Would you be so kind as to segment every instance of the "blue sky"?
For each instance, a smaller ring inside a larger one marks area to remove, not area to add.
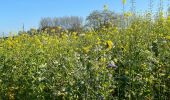
[[[122,10],[122,5],[121,0],[0,0],[0,34],[4,31],[6,35],[9,32],[16,32],[22,29],[23,22],[24,24],[26,29],[33,28],[38,28],[39,22],[42,17],[54,17],[69,16],[73,15],[77,16],[81,16],[85,18],[88,14],[94,10],[102,10],[104,4],[107,4],[110,10],[114,10],[116,12],[121,12]],[[150,0],[136,0],[137,11],[141,11],[141,10],[145,11],[148,7],[148,1]],[[127,10],[129,10],[130,6],[129,0],[127,0],[126,9]],[[153,0],[154,2],[154,7],[158,6],[159,3],[157,2],[160,0]],[[167,7],[167,3],[164,3],[165,7]],[[165,0],[163,1],[168,1],[166,0]]]

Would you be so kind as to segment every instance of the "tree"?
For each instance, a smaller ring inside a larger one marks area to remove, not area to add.
[[[47,27],[53,27],[53,19],[49,17],[45,18],[42,18],[40,22],[40,27],[41,29]]]
[[[50,17],[46,18],[42,18],[40,22],[40,29],[48,28],[53,27],[53,28],[56,27],[60,26],[64,29],[71,31],[78,31],[78,32],[82,30],[83,24],[83,18],[76,16],[64,16],[66,17],[62,17],[48,18]]]
[[[93,28],[95,30],[97,30],[104,26],[107,27],[112,27],[116,25],[116,23],[115,23],[118,17],[118,14],[116,14],[112,11],[110,11],[106,9],[102,10],[104,11],[100,11],[96,10],[91,13],[90,14],[86,19],[87,22],[86,26]]]

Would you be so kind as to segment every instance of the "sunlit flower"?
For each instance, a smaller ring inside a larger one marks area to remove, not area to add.
[[[100,38],[97,38],[97,43],[95,44],[99,45],[101,42]]]
[[[60,30],[63,28],[60,26],[57,27],[59,31]]]
[[[106,62],[106,58],[102,57],[101,57],[100,61],[102,62]]]
[[[51,33],[55,33],[55,29],[51,29]]]
[[[87,53],[90,51],[91,46],[86,46],[88,47],[84,47],[83,50],[86,54]]]
[[[72,35],[76,36],[77,34],[77,32],[73,32]]]
[[[106,44],[108,49],[112,49],[113,45],[113,42],[109,40],[109,41],[106,42]]]
[[[7,43],[9,46],[9,47],[13,47],[14,43],[13,45],[13,42],[8,40]]]
[[[170,40],[170,36],[166,36],[165,38],[169,40]]]
[[[126,12],[125,14],[124,12],[124,17],[127,18],[132,16],[132,13],[130,12]]]

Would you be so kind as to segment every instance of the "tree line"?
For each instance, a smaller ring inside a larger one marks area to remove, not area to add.
[[[31,29],[26,33],[30,33],[31,34],[36,32],[42,33],[40,32],[45,31],[50,34],[53,30],[54,33],[59,33],[66,30],[70,32],[75,32],[79,33],[83,31],[90,30],[98,31],[99,30],[104,26],[105,27],[115,27],[118,23],[118,19],[121,18],[121,15],[107,9],[103,9],[105,10],[95,10],[90,13],[85,19],[83,17],[77,16],[73,16],[55,17],[53,18],[49,17],[45,17],[40,20],[39,25],[39,29]]]
[[[125,20],[124,22],[125,17],[129,15],[128,13],[120,13],[120,14],[113,12],[115,11],[108,10],[106,6],[105,5],[103,10],[95,10],[90,13],[85,19],[83,17],[77,16],[70,16],[56,17],[50,18],[52,17],[45,17],[41,19],[39,23],[39,27],[36,31],[36,29],[30,29],[27,33],[31,34],[36,33],[41,33],[45,31],[46,32],[49,34],[53,33],[58,34],[59,34],[64,31],[75,32],[80,33],[83,31],[92,30],[96,31],[100,31],[102,28],[103,27],[107,28],[112,27],[110,28],[117,27],[126,27],[132,23],[132,17],[129,17],[129,20],[125,22]],[[134,18],[139,19],[137,18],[141,16],[139,16],[135,14],[133,17]],[[169,7],[168,12],[170,12],[170,8]]]

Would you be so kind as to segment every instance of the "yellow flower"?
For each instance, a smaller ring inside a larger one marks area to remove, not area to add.
[[[52,28],[51,33],[55,33],[55,29],[53,29]]]
[[[100,38],[97,38],[97,43],[95,44],[99,45],[101,42]]]
[[[118,59],[114,58],[114,62],[117,63],[118,61]]]
[[[170,15],[168,15],[167,18],[167,20],[170,20]]]
[[[165,38],[169,40],[170,40],[170,36],[166,36]]]
[[[77,35],[77,32],[73,32],[72,35],[75,36]]]
[[[60,26],[57,27],[59,31],[60,30],[63,28]]]
[[[86,46],[88,47],[84,47],[83,50],[86,54],[87,53],[90,51],[91,46]]]
[[[131,17],[132,15],[132,13],[130,12],[126,12],[128,13],[124,13],[125,18]]]
[[[102,62],[106,62],[106,58],[103,57],[99,60]]]
[[[68,33],[68,30],[65,30],[65,33]]]
[[[106,44],[108,49],[112,49],[113,45],[113,42],[109,40],[109,41],[106,42]]]
[[[8,40],[7,43],[9,46],[9,47],[13,47],[14,43],[13,45],[13,42]]]

